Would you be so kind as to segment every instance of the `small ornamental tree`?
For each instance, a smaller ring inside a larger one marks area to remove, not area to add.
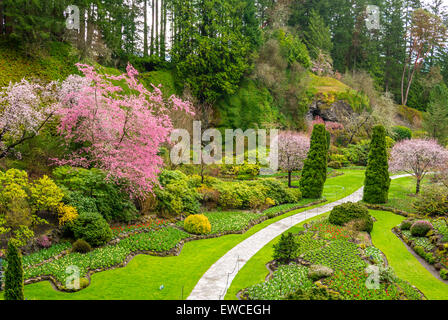
[[[69,78],[63,88],[73,87],[77,90],[66,90],[66,94],[61,97],[62,106],[57,113],[61,116],[60,132],[65,138],[67,142],[82,146],[66,159],[59,159],[58,163],[81,167],[89,167],[94,166],[107,172],[109,178],[119,182],[126,181],[129,186],[129,191],[132,196],[138,197],[152,191],[153,185],[158,183],[157,176],[163,163],[159,151],[162,144],[169,142],[169,136],[173,128],[169,113],[176,109],[192,114],[190,103],[185,102],[174,96],[165,100],[159,87],[153,86],[151,91],[145,88],[137,79],[138,73],[132,66],[128,65],[126,73],[118,76],[97,73],[91,65],[76,64],[80,71],[84,74],[87,84],[78,85],[75,77]]]
[[[314,126],[311,138],[310,148],[306,159],[304,163],[304,167],[302,171],[302,176],[300,182],[300,188],[304,198],[315,198],[313,199],[321,198],[327,174],[327,159],[328,152],[327,145],[326,130],[324,124],[319,124]]]
[[[279,167],[284,171],[288,172],[288,186],[292,188],[292,173],[293,171],[302,169],[304,160],[305,160],[310,146],[310,139],[305,135],[300,133],[290,132],[283,132],[279,134],[278,141],[279,141],[278,145]]]
[[[5,300],[24,300],[24,274],[22,264],[22,258],[21,254],[15,245],[10,241],[8,245],[7,256],[6,258],[8,263],[5,274],[5,292],[4,296]]]
[[[388,157],[386,143],[386,129],[382,126],[375,126],[373,129],[373,134],[371,142],[367,168],[365,173],[364,190],[363,201],[372,204],[380,204],[388,202],[388,194],[391,180],[389,176]]]
[[[15,147],[30,139],[34,138],[48,122],[53,116],[58,106],[57,101],[59,87],[57,82],[52,82],[46,85],[42,85],[24,79],[20,82],[16,83],[10,83],[10,86],[0,89],[0,159],[6,157],[13,151]]]
[[[420,139],[403,140],[396,144],[391,151],[391,156],[389,166],[392,171],[404,171],[413,175],[416,179],[416,194],[419,194],[421,183],[424,178],[429,172],[438,170],[444,167],[448,162],[448,150],[439,145],[436,140]]]

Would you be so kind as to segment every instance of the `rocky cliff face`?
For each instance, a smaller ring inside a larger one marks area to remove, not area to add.
[[[321,117],[325,121],[337,122],[341,122],[351,114],[354,113],[353,108],[346,102],[342,100],[335,101],[335,102],[329,105],[325,102],[320,100],[316,100],[309,106],[309,110],[305,118],[310,121],[314,120],[317,116]]]

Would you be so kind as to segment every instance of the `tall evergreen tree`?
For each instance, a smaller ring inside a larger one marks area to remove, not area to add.
[[[322,17],[314,10],[312,9],[307,30],[305,33],[306,41],[311,57],[315,59],[319,54],[320,50],[326,53],[330,53],[333,47],[333,44],[331,38],[331,34],[330,29],[326,26],[324,21]]]
[[[243,10],[243,16],[242,21],[243,25],[242,32],[243,35],[248,38],[252,49],[255,49],[259,47],[261,43],[261,36],[260,23],[258,18],[256,14],[256,9],[255,0],[244,0],[245,6]]]
[[[26,0],[3,0],[3,4],[4,14],[7,18],[7,23],[6,28],[9,29],[8,36],[13,40],[20,44],[29,47],[35,45],[39,45],[48,40],[60,40],[65,27],[64,10],[68,4],[66,0],[57,1],[45,0],[36,0],[32,1]]]
[[[382,10],[382,15],[383,37],[381,44],[384,58],[384,89],[387,91],[392,93],[397,100],[400,98],[400,78],[406,53],[405,30],[403,22],[404,17],[403,12],[403,0],[386,0],[385,3],[387,10]]]
[[[239,0],[202,0],[197,2],[191,0],[185,1],[175,0],[182,2],[175,5],[174,25],[176,25],[176,34],[174,38],[171,54],[179,75],[190,89],[195,97],[201,102],[213,103],[223,94],[233,94],[237,87],[243,74],[248,68],[248,55],[250,51],[250,43],[248,38],[243,35],[242,11],[246,5]]]
[[[380,204],[388,202],[388,194],[391,180],[389,176],[388,157],[386,146],[386,129],[382,126],[375,126],[373,129],[373,133],[371,142],[367,168],[365,173],[364,190],[363,201],[373,204]]]
[[[5,274],[5,295],[4,293],[5,300],[24,300],[24,277],[22,263],[22,258],[21,254],[14,244],[11,241],[8,243],[7,256],[6,258],[8,263]]]
[[[424,115],[424,127],[431,137],[438,140],[440,144],[444,145],[448,139],[448,87],[443,83],[434,87],[430,95],[430,102],[427,111]]]
[[[321,124],[318,124],[314,126],[311,138],[310,147],[307,157],[304,163],[304,167],[302,171],[302,176],[300,182],[300,188],[304,198],[308,198],[317,199],[322,197],[323,190],[327,175],[327,164],[328,156],[327,138],[325,125]]]

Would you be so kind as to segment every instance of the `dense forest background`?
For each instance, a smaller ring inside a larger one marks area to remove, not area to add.
[[[51,66],[40,66],[37,75],[50,78],[62,77],[73,72],[72,62],[83,60],[97,63],[103,66],[123,70],[129,61],[141,72],[143,80],[156,84],[162,83],[165,91],[189,97],[195,104],[200,118],[206,121],[206,126],[250,128],[249,127],[278,127],[302,130],[306,128],[306,118],[311,103],[319,96],[321,101],[346,100],[357,113],[374,112],[375,106],[383,106],[377,112],[392,109],[411,125],[424,126],[430,134],[435,121],[439,129],[431,134],[436,137],[443,136],[448,128],[443,122],[448,119],[448,88],[447,8],[441,0],[424,2],[417,0],[182,0],[0,0],[0,34],[4,58],[17,52],[29,58],[45,55],[51,57]],[[67,30],[65,23],[68,14],[63,12],[69,4],[80,7],[80,30]],[[380,9],[380,29],[368,30],[366,22],[366,5],[377,5]],[[0,84],[5,85],[16,76],[29,75],[20,71],[8,71],[11,63],[3,61]],[[364,118],[360,117],[355,122],[361,123]]]

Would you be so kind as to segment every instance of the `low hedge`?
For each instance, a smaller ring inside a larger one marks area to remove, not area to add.
[[[340,225],[341,226],[352,221],[359,220],[363,223],[359,223],[360,229],[359,231],[365,231],[370,233],[373,228],[373,221],[369,213],[368,209],[364,205],[357,203],[348,202],[334,207],[330,214],[329,219],[330,224]]]

